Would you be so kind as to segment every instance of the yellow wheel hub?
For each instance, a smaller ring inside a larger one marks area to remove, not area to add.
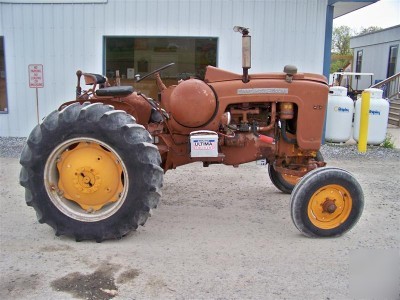
[[[331,184],[333,185],[326,185],[315,192],[310,199],[308,206],[308,216],[313,225],[322,229],[332,229],[338,227],[348,219],[352,208],[352,199],[348,191],[343,186]]]
[[[122,169],[121,164],[115,155],[96,143],[90,142],[79,142],[76,147],[70,150],[63,152],[57,163],[57,167],[59,174],[58,188],[65,198],[75,202],[88,212],[100,210],[106,204],[118,201],[123,190],[122,173]]]

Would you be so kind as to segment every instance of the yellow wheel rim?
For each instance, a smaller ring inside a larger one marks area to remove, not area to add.
[[[58,161],[57,166],[59,173],[58,187],[64,193],[64,197],[77,203],[84,209],[90,211],[97,211],[107,204],[118,200],[123,190],[123,185],[121,179],[122,168],[119,161],[115,155],[98,144],[91,142],[81,142],[71,150],[63,152]]]
[[[111,146],[97,139],[80,137],[65,141],[57,146],[49,156],[46,162],[44,173],[44,177],[45,187],[48,195],[53,204],[64,214],[76,220],[87,222],[94,222],[106,219],[117,212],[125,202],[128,191],[129,183],[127,168],[119,155]]]
[[[317,190],[310,199],[308,205],[308,216],[313,225],[322,229],[332,229],[338,227],[347,220],[352,209],[352,198],[347,190],[342,186],[333,184],[331,185],[327,185]]]

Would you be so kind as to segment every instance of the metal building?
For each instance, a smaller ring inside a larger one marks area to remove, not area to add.
[[[400,72],[400,59],[398,59],[400,42],[400,25],[392,27],[366,34],[353,37],[350,40],[350,47],[354,50],[353,65],[353,69],[358,72],[363,72],[374,73],[374,83],[384,80]],[[371,83],[369,78],[360,77],[358,81],[358,89],[364,89],[369,87]],[[354,90],[358,79],[353,78],[352,83]]]
[[[182,77],[190,75],[201,76],[206,63],[236,72],[241,73],[241,55],[240,36],[232,31],[234,25],[249,27],[253,39],[252,66],[251,73],[283,70],[285,64],[295,64],[300,72],[329,73],[332,19],[372,3],[378,0],[165,0],[40,0],[36,1],[22,0],[0,0],[0,130],[0,136],[27,136],[37,122],[36,109],[36,88],[30,88],[28,72],[29,65],[43,65],[43,88],[38,88],[39,118],[43,117],[67,100],[74,99],[76,82],[75,72],[79,69],[87,72],[102,73],[113,79],[118,71],[125,84],[133,84],[132,76],[136,73],[145,73],[162,64],[173,61],[177,63],[176,68],[163,74],[171,83]],[[145,92],[152,92],[152,82],[139,86]]]

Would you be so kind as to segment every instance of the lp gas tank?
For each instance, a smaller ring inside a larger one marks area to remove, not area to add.
[[[176,122],[185,127],[194,128],[200,127],[205,125],[212,119],[217,107],[217,103],[215,95],[212,89],[207,84],[200,80],[196,79],[189,79],[178,84],[171,93],[168,105],[171,111],[173,117]]]

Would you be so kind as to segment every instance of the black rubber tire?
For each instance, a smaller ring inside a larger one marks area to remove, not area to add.
[[[300,232],[309,237],[334,237],[339,236],[350,230],[358,221],[362,213],[364,205],[364,197],[362,189],[360,185],[351,173],[342,169],[329,167],[325,167],[316,169],[305,175],[295,187],[291,196],[291,217],[294,224]],[[308,205],[313,195],[321,188],[328,185],[336,185],[345,188],[350,195],[352,205],[348,217],[339,225],[335,227],[327,229],[321,228],[316,226],[312,223],[308,214]]]
[[[281,173],[277,172],[274,167],[270,164],[268,164],[268,173],[271,181],[274,185],[277,188],[284,193],[289,194],[291,194],[295,186],[295,184],[293,184],[285,180],[281,174]],[[316,160],[319,161],[324,161],[323,157],[320,151],[317,152]]]
[[[55,111],[46,117],[42,123],[34,128],[29,137],[21,155],[20,162],[22,166],[20,174],[20,183],[25,189],[25,197],[27,205],[35,208],[39,223],[46,223],[54,228],[56,235],[74,236],[76,241],[87,240],[95,240],[99,242],[108,239],[117,239],[122,237],[130,231],[145,223],[149,215],[149,211],[157,206],[160,198],[163,178],[163,171],[160,166],[161,160],[157,147],[151,144],[151,136],[143,126],[137,124],[134,118],[123,111],[114,110],[112,106],[97,103],[93,104],[87,103],[81,104],[75,103],[68,106],[61,111]],[[93,139],[99,141],[114,151],[121,160],[130,182],[124,188],[124,195],[122,203],[110,216],[106,216],[100,220],[86,222],[67,215],[54,204],[54,197],[50,198],[48,190],[45,184],[45,166],[50,164],[51,154],[65,141],[76,139]]]
[[[270,164],[268,164],[268,173],[271,181],[274,185],[277,188],[284,193],[288,194],[292,194],[291,193],[294,188],[296,186],[292,184],[285,180],[281,174],[282,173],[277,172],[274,167]]]

